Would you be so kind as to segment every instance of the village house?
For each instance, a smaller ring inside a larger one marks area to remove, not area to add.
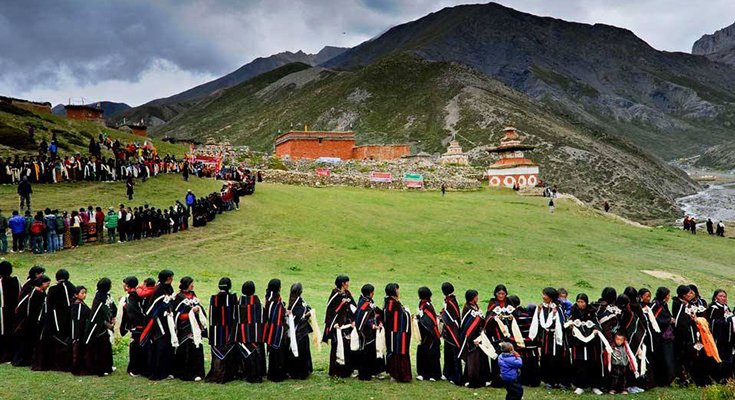
[[[67,119],[104,123],[103,112],[101,108],[90,105],[66,105],[64,106],[66,113]]]

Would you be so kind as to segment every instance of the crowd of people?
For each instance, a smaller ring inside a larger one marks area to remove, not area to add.
[[[222,212],[239,209],[239,196],[254,193],[254,183],[229,182],[223,186],[221,191],[199,198],[189,189],[183,202],[178,200],[168,207],[157,208],[146,204],[135,208],[121,204],[117,207],[109,207],[105,210],[99,206],[90,206],[68,211],[47,208],[33,214],[28,210],[22,215],[17,209],[7,218],[0,209],[0,254],[30,251],[35,254],[50,253],[96,243],[119,243],[156,237],[187,230],[190,223],[195,227],[204,226]],[[13,243],[8,244],[8,230]]]
[[[538,304],[526,306],[503,285],[497,285],[485,310],[480,306],[478,290],[466,290],[462,307],[451,282],[441,284],[442,299],[435,305],[430,287],[419,287],[416,313],[411,313],[397,282],[385,285],[382,307],[378,307],[374,285],[364,284],[357,299],[350,292],[350,278],[340,274],[327,300],[323,325],[318,322],[315,309],[306,302],[302,283],[293,283],[286,298],[282,297],[280,279],[270,279],[262,301],[252,280],[244,282],[238,296],[229,277],[222,277],[206,308],[194,290],[194,278],[185,275],[174,290],[174,272],[162,270],[157,279],[128,276],[121,283],[126,295],[117,302],[112,299],[110,278],[99,279],[91,308],[86,305],[87,288],[71,284],[68,270],[58,270],[54,287],[42,267],[32,267],[24,284],[12,275],[12,265],[4,260],[0,265],[1,304],[0,361],[39,370],[56,370],[105,376],[113,372],[111,341],[118,321],[120,336],[130,335],[128,374],[153,380],[176,379],[222,383],[237,380],[253,382],[307,379],[313,371],[311,347],[330,344],[329,376],[367,380],[389,376],[395,382],[409,382],[414,378],[411,365],[412,339],[418,342],[415,355],[417,380],[435,381],[446,380],[463,387],[505,387],[510,399],[522,399],[524,386],[575,389],[575,393],[637,393],[658,386],[695,384],[701,386],[733,378],[734,321],[725,290],[716,289],[708,306],[694,285],[679,285],[673,295],[666,286],[655,291],[626,287],[621,294],[607,286],[595,302],[580,292],[572,303],[565,289],[543,288]],[[209,341],[212,360],[209,372],[205,371],[203,340]]]
[[[715,225],[711,218],[708,218],[705,224],[706,229],[708,234],[717,236],[724,237],[725,233],[725,226],[722,220]],[[697,222],[695,216],[686,215],[683,220],[683,229],[695,235],[697,231]]]
[[[132,142],[125,144],[101,134],[97,139],[91,138],[88,146],[89,154],[85,155],[78,153],[73,156],[59,156],[59,145],[54,133],[49,144],[43,139],[41,139],[37,156],[17,156],[0,159],[0,184],[17,184],[26,179],[31,183],[57,183],[67,181],[123,181],[129,178],[142,178],[143,180],[161,173],[178,173],[190,168],[188,163],[168,154],[161,158],[154,147],[146,141],[142,144]],[[103,147],[112,151],[112,157],[105,157],[102,152]]]

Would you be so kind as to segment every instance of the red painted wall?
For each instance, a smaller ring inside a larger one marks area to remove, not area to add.
[[[353,150],[352,158],[358,160],[391,160],[398,159],[404,156],[410,155],[410,145],[406,144],[399,145],[366,145],[355,147]]]

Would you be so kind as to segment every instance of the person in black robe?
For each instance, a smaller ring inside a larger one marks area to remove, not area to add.
[[[644,341],[646,348],[646,356],[643,361],[646,367],[646,374],[639,380],[642,387],[647,390],[655,387],[655,372],[653,368],[653,363],[656,356],[655,352],[656,348],[656,343],[660,340],[661,332],[655,317],[651,309],[652,305],[652,294],[650,290],[646,288],[641,288],[638,292],[638,300],[643,317],[644,325],[646,333]]]
[[[351,376],[354,370],[354,362],[351,350],[350,340],[352,325],[354,321],[354,314],[356,310],[356,304],[349,290],[349,277],[345,275],[339,275],[335,280],[335,288],[333,288],[327,303],[327,307],[325,313],[325,325],[322,340],[325,343],[331,342],[329,370],[329,376],[345,378]],[[343,353],[343,357],[338,357],[338,348],[341,340],[342,345],[341,349]],[[337,335],[342,335],[339,339]]]
[[[297,282],[292,285],[290,290],[289,301],[286,313],[289,320],[288,324],[289,334],[289,350],[287,353],[287,372],[290,378],[295,379],[305,379],[309,377],[313,371],[313,367],[310,346],[309,334],[313,332],[309,320],[311,317],[311,308],[304,300],[302,296],[303,288],[302,284]],[[289,331],[293,326],[294,332]],[[289,321],[292,317],[293,321]]]
[[[267,376],[270,381],[275,382],[281,382],[287,378],[286,367],[286,353],[288,350],[284,340],[286,319],[284,304],[280,295],[281,283],[280,279],[271,279],[268,284],[265,297],[265,324],[264,343],[268,351],[268,365]]]
[[[677,298],[673,299],[672,311],[674,328],[676,363],[678,370],[677,375],[682,384],[686,384],[690,378],[693,380],[700,375],[698,371],[695,371],[695,363],[700,351],[694,347],[699,341],[699,334],[695,320],[697,311],[697,307],[690,302],[694,299],[695,294],[689,286],[685,285],[680,285],[677,289]],[[698,385],[700,382],[695,381]]]
[[[91,307],[91,315],[87,323],[84,335],[85,353],[85,361],[86,369],[91,375],[106,376],[113,372],[112,344],[111,343],[117,310],[116,304],[110,295],[111,283],[110,279],[106,278],[101,278],[97,284],[97,291]]]
[[[176,329],[179,344],[175,352],[174,376],[185,381],[201,381],[205,375],[204,366],[204,355],[201,337],[206,336],[207,323],[206,316],[194,291],[194,280],[187,276],[181,279],[179,287],[180,291],[175,297],[173,305],[175,315]]]
[[[240,363],[239,378],[251,383],[261,383],[265,374],[265,351],[263,343],[263,330],[264,326],[263,317],[263,308],[259,298],[255,293],[255,285],[252,281],[248,281],[243,284],[241,291],[243,295],[240,299],[239,305],[238,322],[236,340],[240,356]]]
[[[236,294],[230,292],[232,284],[230,278],[222,277],[218,284],[219,293],[210,297],[210,313],[209,340],[212,357],[212,364],[206,378],[206,382],[225,383],[234,380],[237,376],[239,362],[235,342],[237,325],[238,299]]]
[[[677,375],[674,345],[674,328],[671,315],[668,304],[671,298],[670,290],[665,287],[659,287],[656,292],[655,298],[651,305],[651,310],[660,330],[660,334],[654,342],[653,372],[655,384],[660,387],[669,387]]]
[[[535,310],[529,337],[538,340],[540,344],[540,371],[542,381],[549,387],[563,388],[568,375],[567,350],[567,342],[562,330],[565,323],[565,315],[558,302],[558,291],[550,286],[542,290],[542,303]]]
[[[710,375],[715,382],[722,383],[733,378],[733,352],[735,349],[735,337],[733,337],[733,328],[735,325],[735,319],[727,303],[727,293],[721,289],[717,289],[713,294],[712,301],[707,311],[706,318],[709,323],[712,335],[722,362],[718,363],[710,360]]]
[[[123,279],[123,289],[126,294],[123,299],[122,308],[122,313],[120,325],[120,333],[123,337],[130,331],[131,338],[129,348],[129,361],[127,369],[128,374],[133,377],[142,375],[147,376],[147,357],[146,353],[142,347],[140,341],[142,331],[145,325],[145,312],[143,308],[143,299],[137,294],[138,279],[132,275]]]
[[[511,341],[512,331],[512,327],[515,322],[513,314],[515,308],[510,305],[507,298],[508,292],[505,285],[500,284],[495,287],[493,294],[493,298],[489,301],[485,317],[484,331],[494,348],[497,354],[501,354],[500,343],[508,341]],[[505,385],[500,375],[500,369],[497,358],[490,360],[491,379],[491,387],[503,388]],[[516,343],[516,347],[521,347]]]
[[[473,388],[483,387],[489,385],[490,375],[488,355],[477,345],[480,343],[480,337],[483,332],[484,322],[483,315],[477,304],[478,300],[478,292],[474,290],[468,290],[465,295],[466,302],[462,311],[462,319],[460,325],[460,335],[461,345],[459,354],[465,365],[462,378],[465,386]]]
[[[381,310],[375,304],[373,300],[375,287],[371,284],[366,284],[362,287],[355,314],[355,324],[359,337],[359,350],[353,353],[357,366],[359,379],[365,381],[369,380],[374,377],[380,379],[384,379],[385,375],[385,360],[384,356],[378,357],[376,345],[377,332],[382,326]]]
[[[427,380],[432,381],[440,380],[442,375],[440,359],[441,353],[440,349],[441,335],[439,328],[438,316],[431,301],[432,291],[427,287],[422,287],[418,289],[418,294],[420,301],[418,305],[418,324],[420,336],[420,341],[417,348],[416,364],[417,380]]]
[[[47,309],[46,328],[49,331],[44,334],[45,340],[49,340],[49,345],[44,346],[44,350],[49,351],[44,357],[44,369],[50,369],[67,372],[71,370],[72,359],[71,334],[71,307],[75,291],[74,285],[69,280],[69,272],[64,269],[60,269],[56,274],[57,284],[48,289],[47,302]]]
[[[71,316],[71,325],[70,334],[72,350],[72,361],[71,372],[75,375],[88,375],[85,360],[85,339],[84,335],[87,323],[91,315],[91,311],[88,306],[84,303],[87,295],[87,289],[81,285],[75,287],[74,300],[71,307],[70,318]]]
[[[522,339],[524,343],[523,347],[519,346],[517,350],[521,356],[523,363],[521,370],[521,382],[523,386],[536,387],[540,386],[539,355],[539,349],[536,341],[532,341],[529,337],[530,328],[535,310],[534,306],[523,307],[518,296],[512,295],[508,297],[509,302],[515,309],[515,316]]]
[[[12,275],[13,269],[12,264],[6,260],[0,261],[0,364],[12,361],[14,352],[13,337],[13,329],[16,309],[20,294],[21,287],[19,279]]]
[[[154,380],[173,379],[172,363],[174,354],[174,345],[178,346],[178,339],[175,332],[172,304],[174,291],[171,285],[173,281],[174,273],[169,270],[162,270],[158,276],[158,283],[155,288],[146,309],[146,315],[147,323],[141,335],[141,342],[149,357],[148,363],[149,379]]]
[[[28,276],[26,280],[22,286],[19,298],[22,298],[29,294],[33,290],[35,289],[35,280],[44,276],[45,268],[41,266],[36,265],[29,269]]]
[[[458,302],[454,293],[454,288],[452,284],[445,281],[442,285],[442,291],[444,295],[444,306],[441,312],[440,317],[443,324],[442,337],[444,340],[444,351],[443,349],[444,360],[442,372],[443,378],[457,385],[461,385],[462,368],[459,356],[459,350],[461,346],[460,337],[460,330],[461,314]]]
[[[576,387],[575,394],[583,394],[585,389],[591,389],[594,394],[602,394],[601,388],[601,379],[605,365],[602,355],[604,346],[597,332],[601,332],[595,308],[590,304],[587,294],[581,293],[576,296],[576,301],[571,310],[571,314],[565,328],[569,336],[572,365],[572,383]]]
[[[410,382],[412,378],[410,359],[411,322],[411,316],[409,310],[402,305],[399,299],[399,285],[396,283],[388,283],[385,288],[384,321],[387,355],[386,357],[387,371],[392,380],[399,382]]]
[[[630,286],[625,288],[622,296],[618,296],[617,305],[622,311],[619,330],[626,335],[627,342],[635,358],[629,362],[635,363],[636,369],[639,373],[643,371],[643,366],[641,365],[644,361],[641,356],[648,352],[646,342],[648,338],[647,321],[643,313],[638,297],[638,291],[634,288]],[[646,382],[647,376],[635,376],[630,372],[626,382],[629,384],[628,391],[635,394],[643,391],[638,385],[646,386]]]
[[[42,320],[46,297],[46,291],[50,284],[50,278],[44,275],[32,281],[33,289],[23,296],[18,303],[15,315],[13,333],[13,342],[15,347],[15,351],[12,363],[13,366],[30,366],[32,362],[34,347],[37,341],[40,339],[42,330]]]

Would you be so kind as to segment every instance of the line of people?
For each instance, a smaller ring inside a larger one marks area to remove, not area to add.
[[[522,306],[519,297],[510,295],[504,284],[496,287],[485,311],[480,308],[478,291],[467,289],[461,309],[452,283],[442,283],[443,307],[437,312],[429,287],[419,287],[416,314],[403,304],[398,283],[387,283],[382,309],[376,305],[374,285],[364,284],[357,301],[351,296],[349,276],[339,275],[327,301],[322,335],[315,311],[304,299],[302,284],[293,283],[286,303],[281,296],[281,280],[270,279],[262,303],[251,280],[243,283],[240,296],[232,291],[232,281],[227,277],[220,279],[217,292],[209,298],[208,313],[194,290],[194,280],[188,276],[179,280],[178,293],[173,289],[174,273],[169,270],[160,271],[157,283],[148,277],[141,285],[135,276],[123,279],[124,296],[117,305],[110,297],[110,279],[100,279],[91,309],[85,306],[86,289],[70,284],[68,271],[58,270],[53,288],[41,267],[32,267],[23,287],[12,274],[12,266],[6,261],[0,263],[3,308],[0,335],[0,361],[11,361],[18,366],[31,365],[34,370],[54,369],[82,374],[106,375],[113,371],[111,346],[116,315],[120,318],[120,335],[131,334],[128,374],[156,380],[175,379],[221,383],[237,380],[253,382],[308,378],[313,370],[311,348],[323,342],[330,344],[329,376],[367,380],[389,376],[396,382],[411,382],[411,338],[417,339],[416,380],[446,380],[465,387],[505,387],[509,398],[521,399],[524,387],[544,384],[549,388],[575,388],[575,393],[637,393],[656,386],[693,383],[700,386],[733,378],[734,321],[725,290],[717,289],[709,306],[693,285],[680,285],[672,302],[670,289],[660,286],[653,297],[651,290],[628,287],[619,296],[613,287],[604,288],[600,300],[591,303],[587,295],[580,292],[572,304],[563,289],[543,288],[539,305]],[[205,374],[202,342],[207,338],[213,355],[210,370]]]
[[[725,233],[725,226],[722,220],[715,225],[711,218],[708,218],[705,224],[706,229],[708,234],[717,236],[724,237]],[[686,215],[683,220],[683,229],[695,235],[697,231],[697,222],[695,216]]]
[[[120,204],[118,208],[108,207],[106,212],[100,207],[90,206],[69,212],[47,208],[34,214],[27,210],[22,216],[18,211],[12,211],[12,215],[9,219],[0,211],[0,255],[8,252],[8,230],[12,238],[11,253],[31,251],[35,254],[51,253],[93,243],[119,243],[156,237],[189,229],[190,216],[194,227],[203,226],[217,215],[235,208],[232,204],[236,199],[239,209],[239,196],[231,194],[234,190],[231,185],[221,192],[216,192],[206,197],[197,198],[191,190],[186,193],[184,203],[178,200],[167,208],[158,208],[147,205],[132,207]],[[229,200],[223,198],[225,193],[229,193]]]

